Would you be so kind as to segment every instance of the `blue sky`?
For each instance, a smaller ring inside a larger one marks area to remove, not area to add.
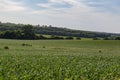
[[[21,23],[28,24],[28,23],[33,24],[38,24],[43,25],[43,24],[56,26],[60,27],[64,27],[73,29],[82,30],[96,31],[105,32],[109,32],[120,33],[120,4],[120,0],[0,0],[0,21],[5,22]]]

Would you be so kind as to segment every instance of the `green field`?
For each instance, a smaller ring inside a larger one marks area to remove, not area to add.
[[[0,39],[0,80],[120,80],[120,41],[115,41],[93,40],[10,40]],[[9,49],[5,48],[5,46],[9,48]],[[23,45],[23,44],[27,44],[28,45]]]

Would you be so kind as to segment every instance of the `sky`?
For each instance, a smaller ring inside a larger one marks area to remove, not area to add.
[[[120,0],[0,0],[0,21],[3,22],[21,23],[25,24],[29,24],[38,25],[36,24],[45,25],[51,25],[57,27],[61,27],[73,29],[80,30],[97,31],[101,32],[120,33]]]

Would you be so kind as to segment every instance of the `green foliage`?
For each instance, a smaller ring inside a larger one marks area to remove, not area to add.
[[[64,28],[52,27],[54,26],[48,25],[50,26],[44,25],[40,25],[42,26],[38,25],[35,26],[31,25],[17,24],[11,23],[0,23],[0,30],[1,32],[9,30],[12,31],[21,30],[22,27],[29,26],[33,26],[34,28],[34,29],[33,33],[38,34],[47,35],[45,34],[49,35],[64,36],[80,37],[89,38],[94,38],[98,37],[103,38],[114,36],[120,36],[120,34],[109,33],[97,32],[85,31],[79,30],[75,30]],[[30,37],[26,35],[26,37],[32,38]],[[33,34],[29,34],[29,35],[33,35],[34,36]]]
[[[17,31],[13,31],[7,30],[9,31],[5,31],[5,32],[1,34],[1,38],[12,39],[21,39],[22,38],[22,34],[19,30]]]
[[[81,40],[81,38],[80,37],[76,37],[77,40]]]
[[[9,47],[7,46],[5,46],[4,49],[9,49]]]
[[[100,38],[93,38],[93,40],[100,40]]]
[[[35,37],[34,27],[31,25],[26,25],[22,27],[23,34],[23,38],[26,39],[35,39],[36,35]]]
[[[3,80],[119,80],[120,78],[120,49],[120,43],[119,41],[109,40],[110,41],[98,40],[94,41],[90,40],[33,40],[35,41],[29,40],[0,40],[0,79]],[[6,50],[2,48],[6,45],[10,46],[10,50]],[[29,44],[33,45],[31,47],[27,46],[22,46],[23,42],[25,44]]]
[[[116,37],[115,40],[120,40],[120,37]]]
[[[3,34],[2,32],[0,36],[1,38],[12,39],[35,39],[36,37],[33,26],[31,25],[25,25],[23,26],[18,30],[9,31],[11,30],[4,31]]]
[[[64,39],[71,39],[69,40],[75,39],[73,37],[69,36]]]
[[[64,37],[56,36],[52,35],[49,39],[54,39],[52,40],[56,39],[54,40],[60,40],[64,39]]]

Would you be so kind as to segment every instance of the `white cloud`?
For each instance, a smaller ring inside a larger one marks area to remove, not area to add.
[[[77,0],[49,0],[49,3],[38,3],[37,6],[45,8],[45,9],[40,10],[36,10],[34,11],[33,9],[32,13],[38,14],[42,14],[40,13],[44,14],[53,15],[54,16],[55,12],[57,16],[58,14],[61,15],[69,15],[76,16],[82,14],[80,13],[84,14],[86,11],[86,13],[90,11],[92,11],[92,9],[83,3]],[[54,6],[51,5],[58,4],[58,5],[61,4],[65,4],[63,3],[67,3],[72,6],[68,8],[61,7],[63,8],[58,8]]]
[[[22,6],[23,5],[18,2],[14,2],[13,0],[0,0],[0,10],[3,11],[22,11],[26,10],[26,8]]]
[[[87,6],[87,5],[81,2],[79,2],[76,0],[61,0],[61,3],[60,1],[58,2],[62,4],[63,1],[65,1],[74,6],[72,6],[72,7],[65,10],[65,13],[61,14],[57,14],[53,15],[55,14],[48,12],[52,10],[49,9],[47,10],[42,13],[50,15],[50,18],[52,18],[51,20],[47,20],[48,22],[46,23],[50,24],[53,24],[54,26],[56,22],[56,25],[61,26],[67,26],[65,27],[76,29],[89,30],[105,32],[114,32],[119,33],[120,27],[119,28],[120,24],[119,22],[120,20],[120,16],[118,15],[111,14],[102,12],[97,12],[95,9],[95,8]],[[55,0],[51,1],[56,3],[57,1]]]
[[[42,10],[40,9],[35,10],[33,7],[33,9],[29,9],[29,7],[24,5],[24,7],[21,2],[15,2],[12,0],[0,0],[0,9],[3,11],[0,11],[0,12],[5,11],[11,12],[9,13],[1,13],[0,16],[7,16],[4,20],[4,21],[8,21],[9,19],[10,23],[12,19],[12,22],[21,23],[41,24],[50,24],[56,26],[65,27],[75,29],[95,31],[109,32],[113,32],[120,33],[120,22],[119,24],[120,19],[120,15],[116,15],[103,12],[97,12],[95,8],[89,6],[81,1],[75,0],[49,0],[49,3],[41,3],[35,4],[40,7],[45,7]],[[65,4],[63,3],[67,3],[73,6],[66,8],[58,8],[51,5],[58,4]],[[17,14],[14,12],[19,11],[21,11],[17,13]],[[4,17],[0,18],[3,19]],[[90,3],[93,4],[95,3]],[[47,9],[44,9],[45,8]]]
[[[49,0],[50,3],[53,3],[64,4],[65,1],[63,0]]]

